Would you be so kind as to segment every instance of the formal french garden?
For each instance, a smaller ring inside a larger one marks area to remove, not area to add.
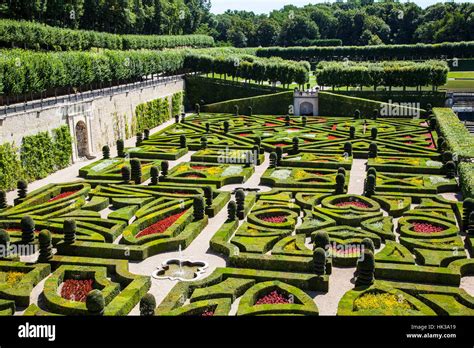
[[[24,119],[12,132],[1,132],[0,146],[0,316],[451,316],[474,316],[474,138],[447,102],[454,101],[452,84],[465,83],[469,92],[474,66],[473,6],[448,4],[422,10],[413,4],[381,5],[368,0],[366,4],[323,4],[282,10],[262,19],[239,12],[211,16],[206,5],[179,0],[158,8],[146,1],[103,9],[104,20],[91,9],[91,0],[83,0],[69,22],[47,5],[0,5],[0,31],[0,127],[35,103],[72,103],[88,93],[112,101],[114,88],[130,88],[119,93],[124,100],[140,89],[129,123],[124,115],[115,115],[107,134],[90,138],[103,152],[73,157],[79,145],[76,121],[36,133]],[[296,108],[298,98],[317,98],[309,113]],[[352,26],[353,35],[344,31],[344,12]],[[61,179],[49,176],[73,170],[74,175]],[[394,24],[397,8],[403,9],[402,23]],[[16,132],[26,132],[19,143],[11,140]],[[92,117],[105,119],[108,110],[101,109]],[[432,13],[441,8],[448,13],[439,19]],[[151,98],[146,92],[171,88]],[[67,108],[55,115],[67,119]],[[177,80],[184,86],[172,91]],[[179,3],[186,8],[181,17]]]

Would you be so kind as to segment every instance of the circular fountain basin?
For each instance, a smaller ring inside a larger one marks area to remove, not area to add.
[[[208,267],[208,263],[203,261],[180,260],[178,259],[167,259],[154,273],[153,271],[152,277],[160,280],[167,279],[175,281],[175,280],[184,281],[191,281],[196,280],[202,276],[206,271]]]

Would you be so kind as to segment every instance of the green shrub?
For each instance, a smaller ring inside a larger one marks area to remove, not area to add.
[[[474,163],[463,162],[459,166],[460,182],[464,198],[474,198]]]
[[[152,294],[148,293],[140,300],[140,315],[143,316],[154,316],[155,308],[156,310],[156,300],[155,298]]]
[[[18,153],[18,149],[11,143],[5,143],[0,146],[0,188],[7,190],[15,188],[18,179],[24,176],[23,172],[23,168],[20,161]]]
[[[90,292],[89,293],[86,298],[86,305],[88,312],[92,315],[102,315],[104,314],[105,304],[104,296],[100,290],[95,289]]]
[[[438,125],[439,132],[445,140],[451,152],[456,153],[460,159],[467,158],[474,158],[474,138],[472,137],[467,129],[452,110],[448,108],[433,108],[433,113]]]
[[[33,242],[35,238],[34,231],[35,233],[35,222],[30,216],[26,215],[22,217],[21,221],[22,241],[23,244],[29,244]]]
[[[52,241],[51,234],[48,230],[44,230],[40,232],[38,237],[39,241],[39,253],[38,262],[42,263],[46,263],[50,261],[53,257],[52,248]]]

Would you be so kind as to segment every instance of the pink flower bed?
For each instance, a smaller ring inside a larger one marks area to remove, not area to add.
[[[344,201],[346,202],[341,202],[334,205],[338,207],[343,207],[352,206],[360,208],[369,208],[369,205],[365,203],[358,201]]]
[[[275,290],[270,293],[266,295],[259,298],[255,304],[255,305],[272,304],[289,304],[290,302],[288,298],[280,292],[276,290]]]
[[[205,311],[200,315],[203,317],[209,317],[214,316],[215,312],[211,310],[207,310]]]
[[[186,178],[203,178],[202,176],[195,174],[189,174],[184,177]]]
[[[263,216],[259,216],[259,219],[269,223],[282,223],[286,221],[286,215],[265,215]]]
[[[264,124],[264,126],[269,127],[274,127],[279,125],[272,123],[268,123],[268,122]]]
[[[165,232],[168,228],[176,222],[186,211],[184,211],[170,216],[159,221],[153,224],[141,231],[136,235],[136,238],[138,238],[149,235],[161,233]]]
[[[412,225],[413,231],[420,233],[436,233],[441,232],[445,229],[442,227],[438,226],[428,223],[421,223],[414,222]]]

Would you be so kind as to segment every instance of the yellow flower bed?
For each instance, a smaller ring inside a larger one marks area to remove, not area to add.
[[[299,169],[298,169],[294,171],[293,178],[296,180],[300,180],[304,179],[308,177],[308,173],[306,171]]]
[[[411,310],[413,309],[410,303],[406,301],[403,297],[387,293],[366,293],[354,301],[354,311],[367,310],[380,310],[385,311],[387,315],[391,315],[402,312]]]
[[[9,271],[11,272],[7,272],[6,277],[6,283],[10,286],[14,286],[21,280],[25,273],[19,272]]]

